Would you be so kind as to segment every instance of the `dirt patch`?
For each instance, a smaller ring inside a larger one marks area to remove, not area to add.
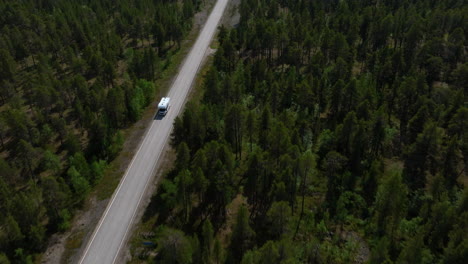
[[[370,257],[370,251],[369,246],[367,243],[358,233],[354,232],[343,232],[341,235],[344,240],[354,243],[356,246],[356,256],[354,262],[354,263],[358,264],[367,263]]]
[[[100,201],[97,201],[94,195],[88,202],[88,210],[80,210],[76,212],[71,229],[64,233],[60,233],[54,234],[49,240],[48,250],[44,254],[41,263],[68,263],[66,260],[82,245],[83,237],[87,232],[93,223],[97,223],[102,213],[105,209],[107,205],[108,199]]]
[[[226,8],[226,12],[222,19],[220,23],[226,27],[230,28],[231,27],[235,27],[239,24],[240,18],[239,8],[241,0],[230,0]]]
[[[387,174],[393,171],[403,171],[404,167],[404,162],[398,159],[390,159],[386,158],[382,161],[384,161],[384,170],[385,174]]]
[[[217,236],[224,248],[228,247],[230,236],[232,232],[232,228],[235,223],[237,216],[239,210],[242,205],[247,205],[246,197],[242,196],[242,194],[237,194],[237,195],[232,201],[226,208],[226,220],[222,227],[220,229]]]

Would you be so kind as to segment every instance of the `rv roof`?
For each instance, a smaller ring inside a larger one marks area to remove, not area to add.
[[[163,108],[167,107],[168,104],[170,99],[169,97],[163,97],[158,105],[158,107],[163,107]]]

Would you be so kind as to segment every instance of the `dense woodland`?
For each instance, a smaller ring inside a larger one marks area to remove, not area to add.
[[[176,119],[172,139],[177,156],[174,167],[160,184],[143,220],[152,227],[153,238],[143,237],[155,241],[155,248],[137,249],[134,254],[155,263],[227,263],[231,264],[290,263],[465,263],[468,258],[468,193],[466,189],[468,154],[468,64],[467,60],[468,5],[463,0],[357,0],[353,1],[307,0],[242,0],[239,6],[240,22],[234,29],[221,27],[218,37],[219,46],[212,65],[205,76],[202,100],[189,102],[183,115]]]
[[[179,48],[183,38],[192,26],[192,18],[201,1],[195,0],[21,0],[0,0],[0,230],[0,263],[32,263],[35,254],[45,249],[48,236],[54,232],[67,230],[75,208],[81,205],[94,185],[100,180],[107,165],[119,153],[124,139],[120,131],[139,119],[145,107],[153,100],[158,88],[153,83],[171,63],[171,57]]]

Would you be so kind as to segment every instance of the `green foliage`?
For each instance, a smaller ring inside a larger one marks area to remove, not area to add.
[[[277,202],[273,203],[271,207],[267,213],[267,218],[270,225],[268,229],[269,229],[273,238],[279,238],[288,233],[290,217],[291,217],[291,209],[286,201]]]
[[[122,132],[119,131],[111,138],[110,143],[107,150],[106,149],[108,159],[112,160],[116,158],[118,154],[122,149],[124,141],[124,138]]]
[[[136,87],[140,87],[145,97],[144,106],[146,106],[150,104],[154,99],[154,97],[156,90],[154,83],[147,81],[143,79],[139,79],[136,84]]]
[[[221,242],[217,239],[216,239],[214,244],[213,253],[213,259],[214,263],[218,264],[223,263],[224,257],[224,251],[222,247]]]
[[[326,195],[326,199],[328,203],[328,208],[330,208],[332,216],[335,214],[336,206],[339,196],[337,196],[345,190],[343,178],[345,174],[344,167],[347,162],[347,158],[339,153],[335,151],[330,151],[326,156],[322,163],[322,167],[324,172],[328,179],[328,186]]]
[[[434,123],[429,121],[425,126],[423,131],[418,136],[415,143],[410,146],[407,157],[405,161],[405,166],[404,175],[409,187],[415,190],[416,189],[424,187],[426,182],[425,175],[426,171],[433,172],[436,168],[441,167],[439,155],[440,151],[443,130]]]
[[[131,97],[129,105],[129,114],[131,118],[132,121],[136,121],[140,119],[145,104],[145,100],[143,91],[141,87],[137,86],[136,86]]]
[[[214,234],[213,227],[209,219],[207,221],[203,223],[202,230],[202,234],[201,239],[202,237],[201,252],[201,259],[202,263],[208,263],[213,259],[214,243]]]
[[[62,209],[59,213],[59,217],[61,218],[61,222],[58,227],[59,230],[62,231],[68,230],[68,229],[70,226],[71,215],[69,211],[66,209]]]
[[[36,224],[38,225],[31,226],[30,230],[28,234],[29,242],[31,243],[31,247],[35,250],[40,250],[44,249],[45,241],[45,234],[46,230],[45,226],[44,226],[40,224]]]
[[[86,196],[90,190],[90,186],[88,181],[87,181],[85,177],[78,172],[75,167],[71,166],[67,172],[67,176],[69,177],[71,184],[72,187],[76,196],[77,197],[75,199],[79,202],[83,200]]]
[[[6,255],[2,252],[0,254],[0,263],[3,264],[9,264],[11,263]]]
[[[278,249],[274,242],[272,241],[267,241],[260,249],[260,261],[259,263],[263,264],[274,263],[278,263],[279,261],[279,254]]]
[[[258,263],[259,255],[260,254],[256,251],[247,251],[244,255],[241,262],[239,263],[244,264],[254,264]]]
[[[169,180],[163,180],[161,183],[160,191],[162,200],[164,202],[162,206],[167,210],[175,207],[176,203],[177,186],[171,181]]]
[[[98,182],[99,182],[103,175],[107,166],[107,164],[105,160],[100,160],[98,161],[93,161],[90,165],[89,170],[90,168],[91,180],[92,178],[91,182],[94,184]]]
[[[157,89],[154,83],[161,75],[161,65],[170,65],[168,54],[174,53],[192,26],[192,18],[198,7],[199,0],[178,1],[137,1],[119,0],[113,3],[105,0],[91,1],[82,0],[74,1],[57,0],[34,2],[29,1],[13,2],[0,1],[0,116],[0,209],[6,213],[0,215],[0,223],[5,222],[9,214],[19,224],[23,237],[19,241],[6,239],[0,250],[11,263],[32,263],[32,256],[43,250],[48,236],[59,230],[65,232],[77,202],[84,200],[91,187],[101,179],[107,163],[116,158],[123,146],[124,138],[120,131],[140,119],[144,110],[154,99]],[[20,196],[16,192],[35,200],[39,208],[44,205],[47,218],[42,211],[28,221],[17,219],[21,213],[13,213],[12,206]],[[16,191],[8,195],[3,192],[4,188]]]
[[[77,137],[73,134],[68,134],[63,144],[64,148],[70,153],[70,155],[76,154],[74,153],[81,151],[81,146],[79,141]]]
[[[378,233],[385,234],[390,237],[391,240],[395,239],[396,233],[401,220],[405,217],[406,213],[407,197],[407,188],[402,181],[401,173],[397,171],[394,171],[385,178],[379,186],[374,203],[375,217],[375,224]]]
[[[66,218],[68,213],[68,218],[70,218],[69,212],[67,208],[70,206],[72,194],[70,189],[66,183],[64,182],[63,178],[53,178],[55,177],[44,177],[41,183],[43,189],[48,191],[43,193],[44,204],[47,209],[47,214],[49,218],[50,224],[54,229],[57,228],[64,231],[61,226],[63,222],[69,221]]]
[[[15,220],[11,215],[7,215],[4,219],[2,225],[4,229],[1,234],[2,248],[6,248],[6,249],[10,246],[19,246],[21,241],[25,238],[24,237],[18,224]]]
[[[179,200],[179,204],[182,204],[183,208],[183,211],[184,219],[188,219],[190,213],[191,207],[191,198],[193,179],[190,172],[187,170],[183,170],[175,177],[174,182],[177,187],[177,199]]]
[[[45,152],[44,153],[42,159],[42,163],[43,167],[47,170],[50,170],[55,174],[61,173],[60,172],[62,168],[62,164],[60,162],[59,158],[55,154],[48,150]]]
[[[424,247],[424,243],[422,235],[417,235],[410,239],[404,246],[396,263],[433,263],[433,257],[428,249]]]
[[[412,263],[457,263],[466,258],[466,242],[460,230],[466,230],[461,195],[465,189],[467,145],[466,77],[466,33],[463,18],[467,5],[439,1],[333,1],[291,1],[241,0],[238,9],[240,20],[235,28],[220,26],[218,37],[219,46],[202,84],[203,98],[200,102],[189,102],[184,113],[175,120],[171,144],[177,151],[176,165],[156,196],[163,201],[157,213],[159,223],[173,225],[200,239],[203,230],[202,223],[210,219],[215,237],[228,240],[225,263]],[[155,24],[151,32],[161,37],[170,35],[176,46],[178,29]],[[215,263],[225,262],[220,245],[215,243],[211,260]]]
[[[89,166],[85,158],[82,153],[76,153],[74,156],[70,157],[70,162],[69,160],[70,165],[70,169],[76,170],[77,174],[78,173],[87,180],[89,181],[91,177]]]
[[[376,245],[373,247],[370,258],[370,263],[392,263],[390,259],[389,252],[389,243],[388,238],[384,237],[376,241]]]
[[[14,252],[14,258],[16,262],[21,263],[29,264],[33,264],[32,256],[30,255],[25,254],[25,253],[23,248],[17,248]]]
[[[182,231],[165,227],[161,227],[158,231],[158,237],[157,241],[158,245],[158,250],[160,253],[160,263],[164,263],[173,264],[177,263],[180,264],[185,264],[192,263],[192,256],[193,250],[189,240]]]
[[[179,170],[182,170],[188,168],[190,160],[190,151],[186,143],[184,142],[183,142],[179,144],[177,148],[177,163],[176,165]]]
[[[3,190],[7,190],[7,185],[5,185],[9,182],[14,181],[16,175],[16,171],[7,161],[0,157],[0,185]],[[8,201],[7,196],[6,194],[2,201],[1,205],[5,205]]]
[[[337,218],[343,222],[352,221],[356,219],[362,219],[364,214],[366,211],[366,203],[362,197],[358,194],[349,191],[345,191],[347,192],[342,193],[338,200],[337,205]]]
[[[254,230],[250,227],[248,217],[248,211],[245,206],[241,206],[238,211],[235,224],[231,235],[230,248],[231,257],[235,260],[239,261],[246,251],[251,248],[255,234]]]
[[[16,70],[16,63],[14,59],[11,55],[8,50],[2,49],[0,49],[0,72],[1,72],[0,76],[0,80],[13,80],[15,76]]]

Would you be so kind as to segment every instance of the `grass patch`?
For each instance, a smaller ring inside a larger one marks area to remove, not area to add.
[[[65,251],[63,257],[62,255],[62,259],[69,260],[70,260],[75,250],[79,249],[81,247],[85,233],[84,231],[80,231],[78,232],[72,233],[68,238],[65,245]]]
[[[140,223],[135,230],[132,238],[129,242],[129,246],[131,250],[132,257],[132,261],[128,263],[141,263],[141,258],[145,259],[148,255],[150,250],[152,250],[152,246],[145,246],[142,242],[149,242],[149,241],[153,242],[154,239],[152,231],[154,225],[155,225],[158,216],[154,216],[144,223]]]
[[[210,48],[213,49],[217,50],[219,48],[220,44],[218,40],[216,39],[215,41],[214,39],[210,45]]]
[[[223,248],[227,248],[230,242],[230,238],[232,231],[232,229],[235,224],[237,217],[238,212],[241,206],[244,205],[248,207],[247,198],[241,194],[237,194],[235,198],[226,206],[226,218],[225,222],[217,234],[215,234],[215,238],[219,239]]]
[[[113,161],[107,169],[103,177],[100,181],[95,187],[94,191],[96,196],[98,200],[103,200],[111,197],[113,193],[117,187],[120,181],[122,174],[119,168],[119,164],[117,162]],[[122,156],[126,154],[129,155],[128,152],[124,152],[126,153],[120,153],[119,157],[120,156]]]
[[[81,231],[71,235],[67,241],[66,246],[67,249],[76,249],[80,247],[81,246],[84,235],[84,232]]]

